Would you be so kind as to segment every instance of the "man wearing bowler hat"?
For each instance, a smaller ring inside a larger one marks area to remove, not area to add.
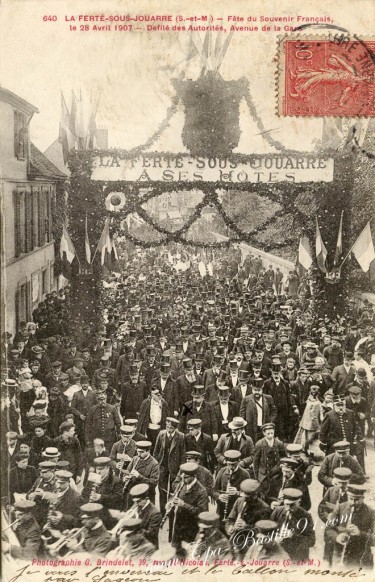
[[[234,417],[228,426],[230,432],[221,436],[215,448],[215,454],[219,468],[225,466],[225,452],[228,450],[236,450],[240,452],[240,466],[248,470],[253,463],[254,445],[250,436],[245,435],[246,421],[241,417]]]
[[[216,417],[214,411],[213,405],[204,400],[205,390],[204,385],[195,385],[192,394],[192,400],[184,403],[184,407],[180,419],[180,431],[186,433],[187,421],[191,418],[200,418],[202,422],[202,432],[208,434],[214,441],[218,441],[218,426]]]
[[[327,520],[326,529],[326,544],[334,543],[336,557],[346,568],[363,568],[368,569],[373,568],[373,556],[371,550],[373,544],[373,540],[375,524],[375,511],[364,502],[364,498],[367,488],[363,485],[353,484],[349,484],[347,490],[348,500],[336,506],[332,513]]]
[[[19,545],[13,545],[3,539],[2,544],[2,550],[5,555],[8,554],[15,560],[31,560],[38,557],[41,549],[41,530],[39,525],[34,516],[35,506],[35,502],[31,500],[19,500],[14,505],[14,515],[17,522],[13,529],[14,533],[19,541]]]
[[[252,394],[244,398],[241,405],[240,412],[241,416],[247,421],[246,434],[251,437],[255,444],[263,435],[262,432],[262,426],[268,422],[275,423],[277,416],[277,410],[272,396],[263,393],[263,386],[264,382],[261,378],[251,380]]]
[[[172,484],[178,474],[180,465],[184,462],[185,444],[184,434],[178,430],[179,420],[174,417],[168,417],[166,420],[166,429],[160,431],[156,441],[154,452],[154,457],[159,464],[160,468],[159,488],[160,508],[162,514],[164,515],[167,499],[172,490]]]

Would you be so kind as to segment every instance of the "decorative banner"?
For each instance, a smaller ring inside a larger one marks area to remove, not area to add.
[[[225,184],[290,182],[291,183],[314,182],[333,182],[334,163],[333,159],[309,155],[269,155],[241,157],[232,156],[225,158],[215,158],[194,157],[186,155],[158,154],[154,153],[140,155],[133,158],[124,158],[120,152],[109,155],[98,155],[93,160],[92,180],[111,181],[123,181],[143,183],[162,182],[171,183],[198,182],[219,182]]]

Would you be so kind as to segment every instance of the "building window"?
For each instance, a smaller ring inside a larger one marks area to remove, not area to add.
[[[18,330],[19,322],[22,321],[29,321],[31,316],[30,314],[31,282],[25,282],[24,284],[20,285],[16,292],[15,299],[16,325]]]
[[[14,198],[15,236],[15,257],[30,252],[37,247],[41,247],[46,243],[52,241],[51,194],[49,187],[43,187],[31,192],[27,191],[14,191]]]
[[[48,287],[48,273],[47,269],[44,269],[42,272],[42,294],[44,295],[48,293],[49,292]]]
[[[15,156],[18,160],[22,160],[26,159],[27,155],[28,147],[28,127],[27,120],[26,116],[18,111],[14,111],[14,150]]]

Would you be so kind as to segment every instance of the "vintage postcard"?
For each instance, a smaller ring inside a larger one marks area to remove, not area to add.
[[[375,127],[375,4],[370,0],[283,0],[205,0],[1,0],[0,9],[1,366],[1,563],[4,582],[132,582],[254,580],[374,580],[375,510],[375,258],[374,241]]]

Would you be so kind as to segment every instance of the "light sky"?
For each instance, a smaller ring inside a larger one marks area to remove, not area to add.
[[[168,0],[156,2],[145,0],[123,2],[119,0],[96,1],[3,0],[0,9],[1,38],[0,43],[0,84],[40,108],[40,113],[34,116],[31,127],[31,139],[43,151],[57,138],[60,113],[60,92],[63,91],[69,104],[72,89],[78,93],[81,89],[85,95],[102,93],[97,124],[108,127],[110,146],[128,149],[146,141],[164,118],[174,92],[171,82],[171,71],[163,68],[179,63],[184,56],[183,48],[188,41],[188,33],[166,32],[119,32],[111,31],[99,32],[69,31],[69,25],[78,23],[64,21],[66,16],[84,14],[143,14],[147,13],[196,15],[205,14],[227,18],[229,3],[211,0],[184,2]],[[237,79],[242,76],[249,80],[252,98],[266,128],[273,131],[272,135],[287,147],[304,150],[312,149],[313,141],[321,137],[322,121],[314,119],[279,118],[276,114],[275,78],[277,57],[277,33],[235,32],[223,63],[221,73],[225,79]],[[374,11],[374,4],[365,0],[355,2],[328,0],[324,2],[309,0],[309,11],[299,8],[305,4],[295,0],[254,2],[235,0],[230,3],[232,15],[287,15],[330,16],[336,24],[362,35],[370,34]],[[272,150],[259,135],[259,130],[250,116],[246,105],[242,102],[241,111],[242,138],[240,150],[244,153],[261,153]],[[184,151],[180,137],[183,123],[183,112],[181,108],[170,129],[166,131],[155,149],[174,151]],[[196,78],[200,61],[196,58],[186,75]],[[57,15],[58,22],[43,22],[43,15]]]

